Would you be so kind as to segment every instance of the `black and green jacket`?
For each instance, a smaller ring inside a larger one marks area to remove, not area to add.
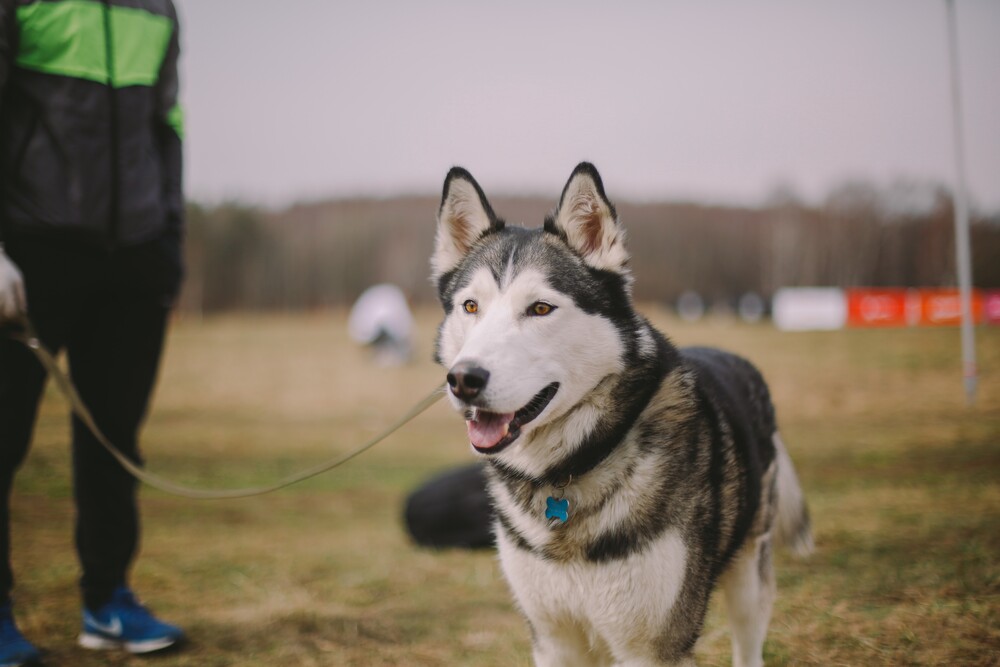
[[[69,239],[112,247],[137,244],[169,234],[180,235],[183,223],[181,168],[182,115],[178,103],[178,23],[172,0],[0,0],[0,240],[30,235]]]

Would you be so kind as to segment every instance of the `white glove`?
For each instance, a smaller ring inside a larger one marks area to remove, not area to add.
[[[16,319],[27,312],[27,305],[23,278],[19,269],[4,253],[2,244],[0,244],[0,323]]]

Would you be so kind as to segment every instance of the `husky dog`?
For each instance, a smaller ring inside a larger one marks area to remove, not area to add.
[[[773,599],[772,535],[804,556],[813,547],[807,510],[792,464],[776,431],[775,414],[765,382],[753,365],[735,355],[709,348],[677,349],[633,309],[624,232],[595,167],[583,162],[573,172],[554,211],[539,230],[512,227],[496,216],[480,187],[467,171],[456,167],[446,175],[431,270],[446,315],[438,331],[436,358],[447,370],[451,404],[465,416],[471,447],[488,461],[489,489],[496,511],[495,530],[502,569],[532,632],[534,660],[538,666],[630,665],[694,665],[693,652],[714,586],[722,583],[731,622],[734,666],[759,666]]]

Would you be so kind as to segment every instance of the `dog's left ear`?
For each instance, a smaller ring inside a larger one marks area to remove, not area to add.
[[[583,161],[574,170],[563,190],[557,210],[545,222],[545,229],[563,238],[571,248],[577,252],[587,264],[595,268],[621,273],[626,272],[629,257],[625,247],[625,231],[618,221],[616,210],[606,197],[600,175],[592,164]]]

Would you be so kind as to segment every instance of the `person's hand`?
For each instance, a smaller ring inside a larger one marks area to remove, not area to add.
[[[27,312],[27,305],[23,277],[20,271],[4,252],[2,244],[0,244],[0,324],[18,319]]]

